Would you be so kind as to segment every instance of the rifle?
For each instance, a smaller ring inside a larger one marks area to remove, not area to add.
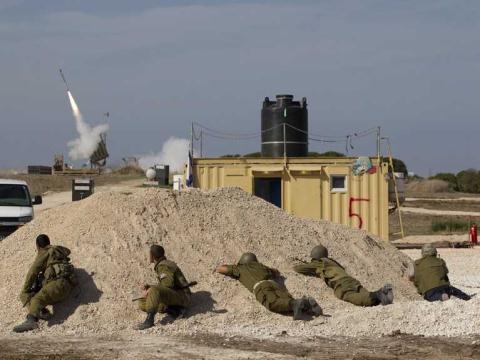
[[[27,293],[26,291],[26,295],[27,297],[23,300],[22,301],[24,302],[23,307],[25,307],[30,301],[32,297],[41,290],[44,279],[44,275],[43,272],[40,272],[35,279],[31,286],[29,287]]]
[[[37,276],[35,280],[29,289],[29,291],[27,292],[35,294],[39,292],[41,290],[44,279],[44,276],[43,272],[40,272]]]
[[[176,289],[181,290],[186,289],[197,285],[199,283],[196,281],[192,281],[186,285],[178,288]],[[132,299],[132,302],[138,301],[145,298],[146,297],[142,296],[140,297],[139,297]]]

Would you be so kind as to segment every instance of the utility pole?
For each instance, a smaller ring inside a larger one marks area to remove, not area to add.
[[[381,128],[379,125],[377,128],[377,154],[378,164],[380,164],[380,160],[381,144]]]

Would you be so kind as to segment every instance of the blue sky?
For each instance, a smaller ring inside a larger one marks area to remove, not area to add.
[[[458,171],[468,167],[480,168],[477,146],[480,132],[480,1],[368,1],[128,1],[124,0],[82,1],[54,0],[35,1],[0,0],[0,167],[20,167],[29,164],[50,164],[54,153],[67,152],[66,142],[76,137],[74,124],[57,68],[63,69],[86,120],[93,124],[101,122],[103,112],[111,112],[108,142],[113,162],[119,162],[122,157],[160,150],[163,142],[172,136],[188,137],[191,120],[228,132],[253,132],[259,130],[261,104],[264,97],[282,93],[293,93],[297,98],[308,97],[310,129],[315,134],[342,135],[379,125],[391,139],[395,156],[404,160],[412,171],[425,175],[441,171]],[[208,138],[204,146],[208,155],[251,152],[259,149],[258,141],[222,141]],[[369,155],[375,152],[374,137],[355,141],[352,155]],[[345,150],[345,144],[336,145],[312,143],[311,151]]]

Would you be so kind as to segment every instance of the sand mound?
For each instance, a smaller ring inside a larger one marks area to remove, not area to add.
[[[290,318],[269,313],[253,300],[253,296],[237,282],[211,272],[219,261],[230,263],[236,262],[241,253],[248,250],[256,253],[261,261],[280,270],[286,278],[286,285],[295,297],[308,293],[315,297],[327,311],[333,312],[339,309],[355,309],[352,305],[337,300],[321,280],[295,274],[291,269],[295,256],[306,260],[311,247],[321,242],[328,247],[332,256],[340,262],[369,289],[375,290],[387,282],[393,283],[397,302],[417,298],[414,288],[402,277],[408,258],[389,244],[369,236],[364,232],[328,222],[298,219],[269,204],[238,189],[224,189],[206,192],[195,190],[180,193],[156,189],[135,189],[130,192],[106,192],[96,194],[80,202],[69,204],[42,212],[33,222],[19,230],[0,244],[0,271],[3,280],[0,284],[0,332],[9,332],[12,326],[26,315],[17,298],[25,275],[35,255],[33,239],[40,233],[48,233],[54,244],[61,244],[72,249],[72,260],[82,281],[82,285],[69,304],[56,307],[56,315],[48,331],[78,333],[130,329],[133,323],[144,317],[130,300],[139,294],[138,285],[153,280],[153,272],[147,261],[148,245],[158,242],[166,247],[167,256],[179,264],[190,281],[195,280],[200,284],[194,288],[193,306],[189,318],[164,327],[162,331],[186,331],[202,326],[218,330],[234,322],[246,327],[262,323],[292,324]],[[377,316],[381,306],[370,315]]]

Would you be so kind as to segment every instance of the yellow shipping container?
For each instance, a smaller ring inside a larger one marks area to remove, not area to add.
[[[322,219],[347,225],[351,227],[364,229],[384,239],[388,239],[388,163],[379,163],[378,158],[371,158],[372,165],[377,168],[375,172],[356,175],[352,174],[352,166],[356,158],[320,158],[304,157],[304,158],[205,158],[193,159],[193,168],[194,186],[203,189],[212,189],[222,187],[239,187],[249,193],[254,194],[282,208],[287,212],[303,218]]]

